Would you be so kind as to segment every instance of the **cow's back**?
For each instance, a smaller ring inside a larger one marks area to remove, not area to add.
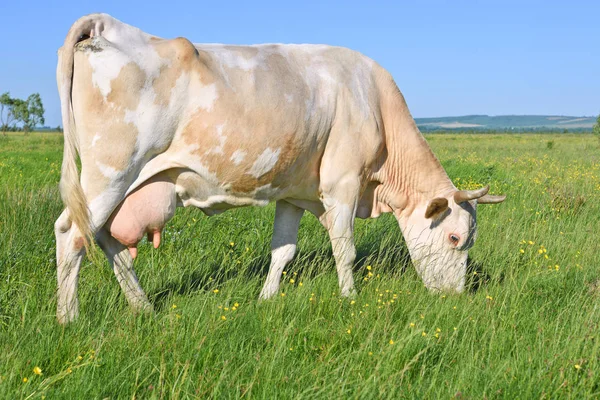
[[[358,128],[355,132],[344,130],[343,135],[360,135],[360,125],[373,126],[373,117],[377,115],[378,95],[372,70],[375,64],[366,57],[347,49],[317,45],[269,45],[247,46],[197,45],[199,62],[205,67],[209,83],[216,85],[217,96],[211,108],[195,110],[187,115],[188,120],[180,129],[176,138],[179,154],[193,153],[194,157],[215,174],[220,185],[228,185],[233,192],[249,193],[267,185],[282,189],[277,196],[290,195],[305,195],[308,190],[313,198],[317,194],[320,163],[336,120]]]

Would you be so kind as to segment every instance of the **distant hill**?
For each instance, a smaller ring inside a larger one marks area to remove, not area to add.
[[[414,118],[420,129],[424,131],[439,130],[489,130],[512,131],[549,130],[564,131],[564,129],[571,131],[584,131],[591,130],[596,121],[596,117],[558,116],[530,115],[509,115],[499,116],[477,115],[470,115],[466,116],[427,118]]]

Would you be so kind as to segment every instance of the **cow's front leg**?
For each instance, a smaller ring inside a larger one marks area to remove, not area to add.
[[[303,214],[304,210],[283,200],[276,202],[276,211],[273,235],[271,245],[272,254],[270,267],[266,281],[260,294],[260,299],[268,299],[278,292],[282,273],[286,265],[293,259],[296,249],[298,231],[300,220]]]
[[[122,244],[112,237],[107,230],[103,227],[96,236],[99,245],[105,254],[130,307],[137,312],[153,312],[153,307],[139,283],[138,279],[133,268],[133,259],[127,247]]]
[[[320,217],[321,223],[325,226],[328,231],[332,245],[333,254],[336,262],[336,267],[338,275],[338,279],[341,295],[345,297],[349,297],[355,295],[354,283],[352,273],[352,269],[356,256],[353,234],[354,222],[359,192],[359,182],[357,178],[346,178],[339,181],[329,190],[322,192],[322,200],[325,211]]]
[[[72,321],[77,318],[79,312],[78,307],[77,291],[79,270],[85,253],[85,241],[79,229],[72,223],[68,216],[68,212],[65,210],[56,221],[55,226],[57,269],[58,290],[57,297],[57,318],[60,324],[64,324]]]

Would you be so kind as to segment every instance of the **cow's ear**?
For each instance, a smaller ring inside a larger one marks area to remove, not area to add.
[[[429,204],[426,210],[425,214],[425,218],[435,218],[440,215],[448,209],[448,200],[445,198],[434,198]]]

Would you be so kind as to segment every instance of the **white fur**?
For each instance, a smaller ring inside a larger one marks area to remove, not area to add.
[[[223,124],[218,125],[214,128],[216,129],[216,134],[219,140],[219,145],[216,146],[207,151],[208,154],[221,154],[222,156],[223,152],[224,146],[227,139],[227,136],[223,135],[223,130],[225,126],[224,122]]]
[[[96,143],[101,137],[102,136],[98,133],[96,133],[93,138],[92,141],[91,146],[94,147]]]
[[[112,180],[116,179],[119,175],[121,171],[118,170],[108,165],[101,163],[103,162],[96,161],[96,165],[104,176],[109,179]]]
[[[111,86],[111,82],[118,77],[119,74],[123,67],[132,61],[127,54],[111,51],[101,51],[97,52],[91,52],[88,57],[89,62],[92,68],[92,84],[99,89],[105,100],[112,90]],[[100,38],[94,38],[93,41],[99,46],[101,46],[103,42]]]
[[[293,259],[296,250],[297,236],[299,224],[303,213],[302,209],[284,201],[277,201],[276,212],[273,235],[271,245],[272,253],[268,276],[262,289],[260,295],[261,300],[270,298],[277,293],[279,289],[282,272],[287,264]]]
[[[244,160],[247,153],[245,151],[238,149],[232,155],[230,159],[236,166],[240,164]]]
[[[256,178],[260,177],[271,171],[278,161],[281,150],[281,147],[275,150],[268,148],[262,152],[256,160],[248,173]]]

